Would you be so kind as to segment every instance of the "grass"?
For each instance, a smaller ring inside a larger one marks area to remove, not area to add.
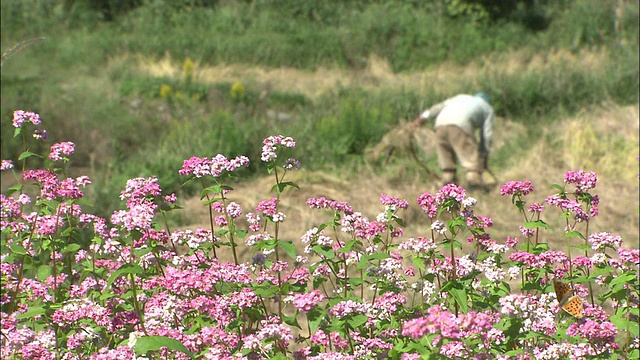
[[[527,136],[504,141],[491,160],[497,169],[510,167],[515,156],[531,150],[545,127],[603,101],[624,105],[638,104],[638,49],[631,8],[625,10],[618,33],[612,30],[610,5],[588,2],[550,8],[548,28],[532,31],[517,21],[471,22],[455,16],[436,16],[425,8],[377,2],[361,8],[339,5],[308,9],[258,2],[253,5],[233,3],[214,9],[174,9],[154,1],[110,22],[97,22],[91,13],[77,8],[67,15],[51,8],[44,2],[32,0],[29,13],[22,3],[2,3],[2,48],[8,48],[21,39],[43,35],[47,38],[9,59],[2,70],[2,159],[17,157],[22,149],[11,148],[11,112],[19,107],[40,112],[53,138],[75,141],[79,152],[74,158],[74,166],[91,168],[103,191],[122,188],[124,178],[154,173],[162,174],[163,187],[180,190],[180,180],[176,173],[184,159],[192,155],[255,155],[259,150],[247,145],[276,132],[295,135],[302,147],[298,152],[301,161],[312,170],[345,168],[357,170],[363,163],[362,154],[402,119],[411,119],[422,109],[455,93],[490,92],[498,115],[525,127]],[[183,77],[185,60],[194,60],[193,77]],[[269,112],[289,114],[290,121],[275,120]],[[242,84],[242,96],[232,95],[233,84]],[[104,204],[105,215],[117,204]],[[94,200],[98,205],[104,196],[96,193]],[[426,155],[425,161],[432,167],[435,160]],[[255,163],[249,171],[258,172],[260,165]],[[617,45],[622,38],[628,45]]]

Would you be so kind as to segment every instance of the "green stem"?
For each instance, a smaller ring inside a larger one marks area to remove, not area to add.
[[[282,295],[281,293],[282,289],[282,285],[281,272],[280,269],[277,273],[278,285],[278,314],[281,319],[282,317]],[[275,222],[274,227],[275,252],[276,262],[280,261],[278,241],[279,239],[279,228],[280,222]],[[279,185],[282,180],[278,176],[277,167],[273,169],[276,181],[276,212],[280,201],[280,189]]]
[[[589,288],[590,298],[592,306],[595,304],[593,293],[592,281],[591,283],[590,279],[587,283]],[[586,221],[585,238],[585,245],[589,246],[588,245],[589,227],[589,220]],[[590,275],[590,270],[588,266],[586,268],[587,279],[589,279]],[[585,257],[589,259],[588,250],[588,249],[585,249]]]
[[[169,241],[172,247],[173,251],[177,254],[178,252],[176,247],[174,243],[171,239],[171,235],[172,235],[166,214],[166,212],[162,210],[162,214],[166,229],[169,237]]]
[[[228,213],[225,210],[225,217],[229,226],[229,230],[228,234],[229,238],[229,241],[231,245],[234,261],[236,265],[239,265],[239,263],[237,255],[235,239],[234,232],[235,234],[235,226],[233,222],[233,219],[229,217]],[[221,198],[224,206],[226,207],[227,203],[223,193],[221,193]]]
[[[144,315],[141,309],[137,300],[137,288],[135,282],[135,277],[133,273],[129,275],[132,291],[133,305],[137,315],[140,322],[141,327],[145,335],[148,335],[144,323]],[[132,239],[130,249],[131,255],[133,261],[134,247]]]
[[[211,200],[209,194],[207,193],[206,195],[209,214],[210,226],[212,234],[211,239],[214,258],[217,259],[216,249],[215,242],[215,233],[213,215],[213,210],[210,203],[208,202]],[[203,187],[203,189],[206,188],[205,183],[204,185],[204,181],[201,177],[201,183]]]

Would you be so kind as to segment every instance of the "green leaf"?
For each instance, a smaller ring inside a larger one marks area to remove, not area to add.
[[[311,331],[312,335],[318,329],[319,325],[324,318],[326,314],[326,310],[322,309],[319,307],[314,307],[308,312],[307,313],[308,324],[309,324]]]
[[[84,197],[77,199],[81,204],[86,205],[93,208],[94,204],[86,198]]]
[[[353,286],[357,286],[361,285],[364,281],[363,279],[356,277],[349,277],[347,282]]]
[[[542,220],[539,220],[535,221],[527,221],[523,223],[523,227],[527,229],[542,228],[546,230],[552,230],[552,228]]]
[[[12,193],[21,191],[22,187],[22,184],[19,184],[12,186],[7,189],[6,192],[7,195],[11,195]]]
[[[456,302],[460,306],[463,313],[468,313],[468,303],[467,294],[465,288],[461,283],[456,280],[453,281],[449,281],[443,286],[441,291],[445,291],[449,293],[453,297]]]
[[[468,311],[468,305],[467,294],[465,289],[460,289],[454,288],[449,291],[449,292],[461,308],[462,313],[467,313]]]
[[[548,244],[546,243],[537,243],[539,244],[533,246],[533,253],[535,254],[539,254],[546,251],[550,250],[550,248]],[[521,250],[526,250],[526,242],[527,241],[523,242],[521,246]]]
[[[301,327],[298,322],[298,320],[297,322],[298,316],[294,315],[295,316],[287,316],[283,314],[282,317],[282,321],[287,324],[291,326],[298,327],[296,328],[301,329]]]
[[[150,351],[154,351],[159,350],[164,347],[166,348],[184,353],[192,359],[196,359],[193,355],[184,344],[177,340],[169,337],[163,336],[144,336],[137,339],[134,348],[134,352],[138,355],[142,355],[146,354]]]
[[[424,264],[424,260],[421,258],[417,257],[412,259],[412,263],[416,268],[416,269],[424,271],[426,270],[426,268]]]
[[[48,265],[40,265],[38,268],[37,273],[38,279],[42,281],[43,281],[49,277],[52,273],[52,270],[50,266]]]
[[[144,269],[138,265],[136,264],[125,264],[122,266],[117,270],[113,273],[111,275],[108,281],[108,286],[111,286],[113,282],[118,276],[126,274],[142,274],[144,273]]]
[[[76,243],[71,243],[73,244],[69,244],[63,247],[61,250],[64,253],[70,253],[78,251],[81,247],[80,245]]]
[[[296,259],[296,245],[291,241],[284,241],[278,240],[278,244],[292,259]]]
[[[335,257],[335,253],[334,253],[333,249],[324,250],[320,245],[316,245],[312,247],[312,251],[313,250],[319,254],[324,256],[326,259],[331,260]]]
[[[233,190],[233,188],[229,186],[225,185],[213,185],[202,190],[200,199],[204,199],[205,198],[207,194],[211,193],[215,195],[222,194],[223,190]],[[220,199],[221,198],[214,198],[215,201],[211,201],[208,203],[214,202]]]
[[[615,325],[618,329],[625,329],[627,324],[629,320],[624,318],[621,314],[617,314],[616,315],[610,316],[609,321]]]
[[[446,225],[448,229],[452,232],[454,232],[454,228],[457,227],[465,226],[466,224],[466,220],[465,218],[461,216],[457,216],[456,218],[449,220],[446,221]]]
[[[115,294],[114,292],[109,290],[104,290],[100,296],[99,295],[99,300],[103,301],[115,296]]]
[[[356,244],[358,242],[354,241],[350,241],[346,243],[344,247],[339,248],[336,252],[337,253],[347,253],[351,251]]]
[[[298,189],[299,189],[299,187],[296,183],[289,181],[287,182],[282,182],[275,185],[271,188],[271,191],[277,190],[277,193],[282,193],[288,185],[289,186],[294,187]]]
[[[26,255],[26,251],[22,246],[15,243],[13,243],[9,245],[9,249],[10,248],[12,253],[14,254],[21,255]]]
[[[40,306],[29,307],[29,308],[26,312],[16,315],[16,319],[21,319],[30,318],[39,315],[44,314],[46,310],[44,306],[40,305]]]
[[[26,151],[19,155],[18,161],[20,161],[32,156],[34,156],[42,158],[43,157],[35,153],[28,151]]]
[[[356,328],[364,324],[368,321],[368,316],[362,314],[358,314],[350,318],[347,322],[352,328]]]
[[[380,252],[382,253],[376,253],[369,255],[364,255],[358,263],[357,268],[355,269],[360,270],[369,266],[372,259],[373,260],[382,260],[390,257],[389,253],[384,252]],[[421,261],[420,259],[414,258],[414,262],[416,260]]]
[[[233,233],[235,233],[235,236],[241,239],[245,237],[248,232],[248,230],[237,230]]]
[[[276,286],[268,286],[270,287],[266,287],[254,288],[253,290],[256,296],[258,296],[262,298],[271,298],[277,294],[278,292],[278,287]]]
[[[586,251],[591,249],[591,246],[590,246],[586,244],[582,244],[580,245],[572,245],[571,247],[579,250]]]
[[[632,282],[632,280],[636,279],[636,275],[634,274],[628,273],[624,273],[616,277],[609,283],[609,287],[613,289],[615,289],[618,287],[622,288],[621,287],[626,284]]]
[[[563,234],[563,237],[577,237],[583,239],[584,239],[584,236],[579,232],[575,230],[569,230]]]

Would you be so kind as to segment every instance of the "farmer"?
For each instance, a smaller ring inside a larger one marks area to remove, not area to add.
[[[467,171],[466,177],[469,188],[479,187],[483,186],[482,174],[487,168],[487,163],[492,137],[495,117],[493,109],[490,105],[490,100],[488,95],[484,93],[479,93],[474,96],[463,94],[457,95],[433,106],[419,115],[414,121],[414,125],[419,126],[427,119],[435,118],[435,131],[437,143],[437,153],[438,163],[442,173],[442,185],[452,182],[457,183],[456,171],[457,159]],[[476,139],[475,131],[479,129],[479,140]]]

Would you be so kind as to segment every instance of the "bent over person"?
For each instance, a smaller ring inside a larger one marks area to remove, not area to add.
[[[482,175],[483,171],[487,169],[487,164],[493,132],[495,117],[493,109],[490,104],[489,96],[484,93],[479,93],[474,96],[465,94],[457,95],[431,107],[414,120],[414,125],[419,125],[427,119],[435,118],[435,131],[437,142],[437,153],[438,163],[442,173],[442,185],[452,182],[457,182],[456,170],[457,160],[467,170],[466,179],[470,188],[483,186]],[[475,136],[478,131],[480,136]]]

